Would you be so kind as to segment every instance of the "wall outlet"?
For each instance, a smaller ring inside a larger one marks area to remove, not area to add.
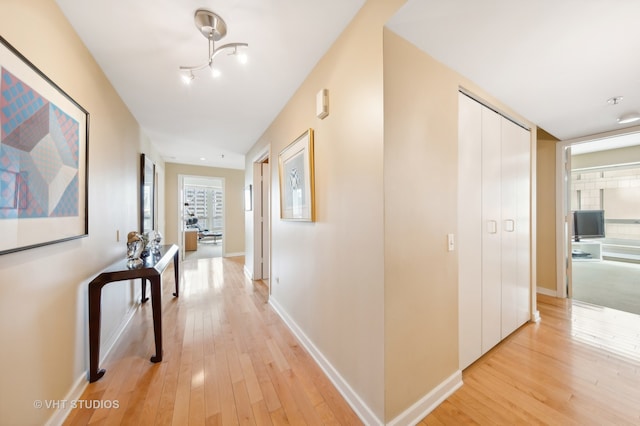
[[[455,243],[454,234],[447,234],[447,250],[450,251],[450,252],[455,250]]]

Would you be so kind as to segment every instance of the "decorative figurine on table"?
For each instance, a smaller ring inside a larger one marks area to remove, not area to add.
[[[143,263],[140,258],[144,245],[143,241],[140,234],[136,231],[128,232],[127,241],[127,266],[132,267],[138,266]]]
[[[155,254],[160,254],[160,248],[162,240],[162,234],[158,231],[152,231],[154,232],[154,236],[152,242],[152,246],[153,248],[152,252]]]
[[[143,250],[142,248],[141,257],[145,258],[149,256],[151,249],[150,251],[151,237],[150,236],[153,231],[149,231],[149,232],[139,234],[142,240]]]

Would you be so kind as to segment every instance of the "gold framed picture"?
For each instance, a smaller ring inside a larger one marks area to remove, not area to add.
[[[315,221],[314,206],[314,158],[313,154],[314,146],[314,134],[313,129],[308,129],[279,153],[279,167],[281,219],[297,221]]]

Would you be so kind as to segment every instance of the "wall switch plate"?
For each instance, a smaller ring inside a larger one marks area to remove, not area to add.
[[[455,243],[454,234],[447,234],[447,250],[450,251],[454,251],[455,249]]]

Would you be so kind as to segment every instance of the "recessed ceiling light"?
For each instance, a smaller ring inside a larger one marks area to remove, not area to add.
[[[201,162],[202,161],[205,161],[207,159],[204,157],[200,157]]]

